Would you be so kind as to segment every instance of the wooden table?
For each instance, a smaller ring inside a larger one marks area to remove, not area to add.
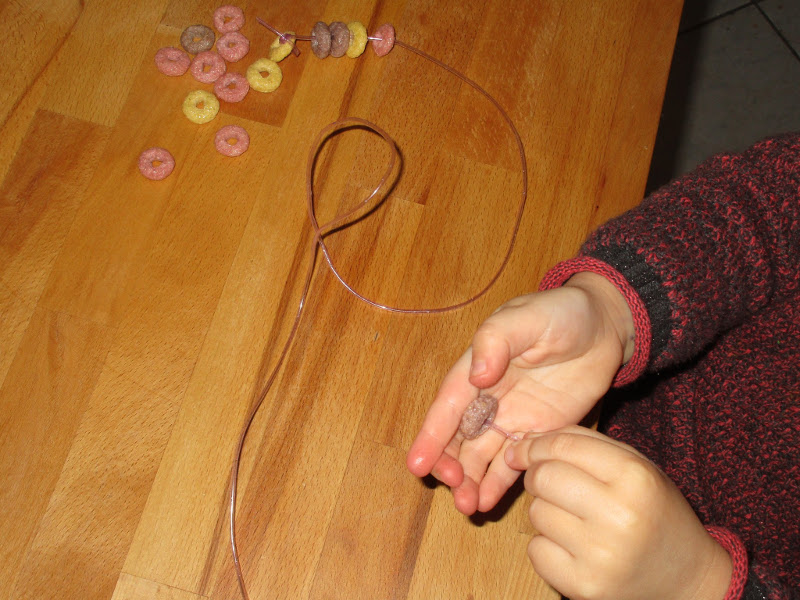
[[[309,259],[311,235],[304,199],[306,156],[319,129],[344,115],[364,116],[389,131],[403,153],[401,175],[388,196],[368,217],[326,239],[343,274],[362,294],[404,307],[444,306],[480,291],[502,261],[523,182],[513,139],[492,105],[454,77],[397,46],[388,56],[317,60],[306,43],[282,63],[284,82],[274,94],[251,92],[241,104],[226,104],[211,124],[193,125],[180,112],[185,94],[212,86],[159,74],[152,61],[157,48],[175,44],[186,25],[210,22],[216,4],[199,0],[143,0],[125,4],[104,0],[5,3],[0,13],[12,30],[2,74],[0,165],[0,598],[229,599],[239,598],[228,542],[227,482],[239,431],[289,333]],[[267,51],[275,36],[255,23],[256,15],[280,28],[307,34],[317,20],[362,20],[370,30],[392,21],[399,37],[467,73],[496,97],[519,128],[527,155],[529,196],[512,260],[488,294],[466,308],[441,315],[405,315],[376,310],[348,294],[318,259],[307,305],[290,353],[246,440],[241,472],[238,526],[243,565],[253,599],[558,598],[527,563],[526,497],[518,491],[491,514],[469,520],[454,510],[448,490],[416,479],[405,470],[404,457],[444,372],[468,344],[475,327],[502,301],[533,289],[546,268],[574,253],[590,229],[641,200],[681,9],[681,0],[338,1],[329,3],[280,1],[244,3],[251,54],[229,68],[240,71]],[[317,162],[316,211],[323,222],[344,211],[372,189],[389,155],[376,136],[352,130],[327,143]],[[149,146],[169,147],[178,166],[161,182],[146,181],[137,171],[137,155]],[[223,124],[242,124],[250,131],[251,148],[238,159],[214,151],[213,134]]]

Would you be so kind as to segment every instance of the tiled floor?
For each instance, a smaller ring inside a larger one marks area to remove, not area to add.
[[[800,0],[684,0],[685,4],[648,183],[648,192],[689,170],[708,156],[719,151],[742,150],[762,137],[783,131],[800,130]]]

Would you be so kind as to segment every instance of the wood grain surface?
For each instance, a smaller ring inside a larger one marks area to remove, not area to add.
[[[241,104],[225,104],[213,122],[199,126],[184,118],[180,106],[188,91],[212,86],[158,73],[152,57],[192,23],[210,24],[217,4],[206,0],[70,1],[15,0],[0,10],[12,31],[0,90],[0,600],[41,599],[187,600],[240,598],[228,544],[228,479],[239,432],[287,338],[310,260],[304,177],[310,144],[322,127],[346,115],[370,119],[392,134],[403,157],[389,192],[369,215],[325,238],[341,274],[361,293],[380,302],[405,307],[444,307],[479,292],[503,261],[523,183],[514,139],[493,105],[452,75],[398,46],[388,56],[317,60],[303,41],[300,55],[282,61],[284,83],[271,95],[252,91]],[[527,153],[529,194],[516,247],[502,276],[486,295],[466,308],[438,315],[403,315],[377,310],[351,296],[318,258],[306,307],[290,352],[248,435],[242,462],[237,518],[243,567],[253,599],[559,598],[531,569],[524,550],[531,533],[526,517],[527,499],[518,487],[491,513],[467,519],[454,510],[448,489],[412,477],[403,458],[444,373],[466,347],[477,325],[503,301],[534,289],[544,270],[575,252],[590,229],[639,202],[644,189],[681,7],[681,0],[330,0],[279,0],[243,3],[250,54],[228,69],[239,72],[267,52],[274,37],[255,18],[306,35],[316,21],[360,20],[371,30],[392,21],[400,38],[466,73],[493,94],[517,124]],[[315,167],[315,208],[320,222],[347,211],[372,190],[390,155],[377,136],[354,128],[327,141]],[[176,170],[163,182],[148,181],[137,170],[138,154],[150,146],[166,146],[176,158]],[[215,132],[226,124],[240,124],[250,132],[251,148],[239,158],[224,158],[212,146]]]

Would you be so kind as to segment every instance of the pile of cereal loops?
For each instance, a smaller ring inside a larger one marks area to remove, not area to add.
[[[371,37],[362,23],[355,21],[346,24],[338,21],[328,24],[318,21],[309,36],[299,36],[292,32],[281,32],[257,17],[257,22],[278,36],[270,47],[269,56],[257,59],[248,66],[245,75],[227,71],[227,64],[238,62],[250,52],[250,42],[240,31],[245,22],[244,12],[237,6],[225,5],[216,9],[213,16],[213,25],[221,35],[217,38],[211,27],[200,24],[188,26],[180,36],[181,49],[174,47],[160,48],[155,55],[155,65],[162,74],[175,77],[182,76],[189,70],[196,81],[213,85],[213,93],[200,88],[187,93],[182,105],[183,114],[193,123],[202,124],[215,120],[220,108],[220,101],[234,103],[242,101],[251,89],[264,93],[274,92],[280,85],[284,76],[278,63],[291,54],[301,54],[295,45],[298,40],[311,42],[312,52],[321,60],[328,56],[358,58],[365,50],[368,42],[372,42],[372,47],[376,55],[382,57],[390,52],[395,43],[395,30],[391,24],[381,25]],[[172,172],[175,162],[170,152],[164,148],[155,147],[143,151],[139,158],[139,170],[147,179],[162,180]],[[215,147],[223,155],[232,157],[241,155],[249,148],[249,135],[243,127],[231,125],[220,129],[215,136]]]

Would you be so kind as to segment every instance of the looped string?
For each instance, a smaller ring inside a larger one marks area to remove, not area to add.
[[[396,39],[395,45],[400,46],[448,71],[469,85],[491,102],[504,118],[516,142],[520,159],[522,178],[522,188],[520,201],[506,253],[501,264],[490,280],[478,293],[467,299],[447,306],[427,308],[405,308],[386,305],[373,300],[356,291],[343,277],[335,266],[329,250],[324,241],[326,235],[353,222],[355,215],[373,202],[386,185],[400,157],[396,144],[389,134],[376,124],[358,117],[347,117],[332,123],[321,130],[312,144],[308,157],[306,173],[306,201],[308,217],[314,233],[309,250],[310,260],[293,324],[277,361],[246,418],[238,440],[231,471],[229,507],[230,541],[234,566],[243,599],[250,600],[245,583],[237,545],[235,521],[239,471],[244,444],[250,427],[270,390],[285,359],[297,332],[304,309],[316,263],[317,249],[321,252],[331,271],[344,288],[360,300],[378,309],[405,314],[435,314],[456,310],[472,303],[484,295],[499,278],[509,261],[517,238],[527,198],[527,163],[521,137],[508,114],[492,96],[478,84],[463,74],[426,53]],[[381,178],[373,191],[349,211],[320,225],[314,211],[313,177],[316,160],[321,148],[329,137],[343,129],[356,126],[364,128],[380,136],[391,150],[390,160]]]

